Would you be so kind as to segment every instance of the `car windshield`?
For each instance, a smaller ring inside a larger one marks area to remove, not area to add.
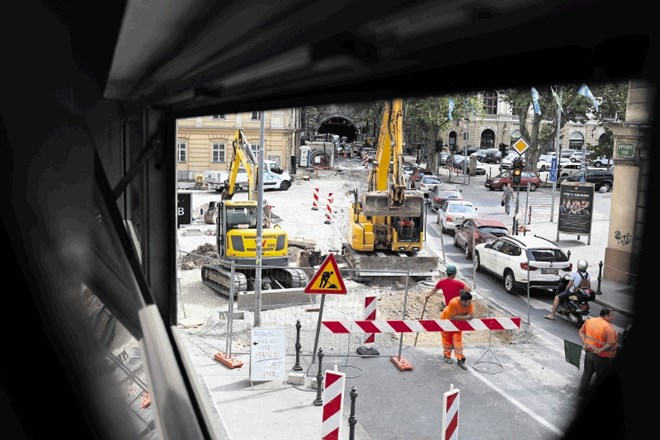
[[[447,210],[448,212],[457,213],[465,213],[470,214],[475,213],[475,211],[473,207],[468,205],[452,204],[450,204]]]
[[[484,226],[477,228],[485,235],[493,235],[495,236],[508,235],[508,231],[506,228],[493,226]]]
[[[440,179],[435,177],[426,177],[422,179],[422,182],[428,184],[437,184],[441,183]]]
[[[541,249],[531,249],[530,251],[533,260],[537,261],[558,262],[563,262],[568,261],[566,254],[560,249],[546,248]]]

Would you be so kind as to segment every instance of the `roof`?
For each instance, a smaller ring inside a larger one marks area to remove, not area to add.
[[[559,248],[559,246],[554,242],[548,239],[542,237],[525,235],[518,235],[514,236],[510,236],[502,237],[504,239],[509,239],[517,242],[521,245],[527,248]]]
[[[504,227],[508,229],[508,227],[501,221],[497,219],[493,218],[475,218],[470,220],[476,224],[477,227],[485,226],[489,226]]]

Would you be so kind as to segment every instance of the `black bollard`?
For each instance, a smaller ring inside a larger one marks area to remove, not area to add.
[[[350,393],[351,403],[350,415],[348,420],[349,426],[349,440],[354,440],[355,436],[355,426],[357,423],[355,416],[355,402],[358,394],[355,386],[353,386]]]
[[[301,348],[300,337],[300,333],[301,325],[300,320],[297,320],[296,325],[296,341],[295,346],[296,354],[295,365],[293,366],[293,370],[296,371],[302,371],[303,368],[300,364],[300,352]]]
[[[318,360],[317,383],[317,393],[316,398],[314,401],[315,406],[323,406],[322,393],[322,386],[323,382],[322,365],[323,351],[320,347],[318,350]]]
[[[602,294],[601,288],[602,272],[604,263],[601,260],[599,263],[599,269],[597,281],[598,281],[596,293],[597,294],[599,295]]]

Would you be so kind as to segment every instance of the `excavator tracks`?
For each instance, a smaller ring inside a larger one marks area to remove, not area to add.
[[[307,275],[302,269],[286,267],[263,267],[261,277],[261,290],[273,293],[278,290],[291,289],[301,289],[305,287],[308,281]],[[231,286],[231,268],[221,264],[210,264],[202,266],[201,273],[203,283],[212,289],[217,293],[230,298]],[[256,278],[256,271],[253,269],[235,268],[234,273],[234,297],[243,292],[254,293]]]

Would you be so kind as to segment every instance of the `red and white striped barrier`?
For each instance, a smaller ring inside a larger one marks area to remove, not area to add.
[[[319,194],[319,188],[317,187],[314,188],[313,199],[313,204],[311,209],[314,210],[318,210]]]
[[[364,316],[364,320],[370,321],[374,321],[376,319],[377,309],[377,304],[378,304],[376,296],[365,296]],[[375,333],[366,333],[364,336],[363,343],[370,344],[375,342]]]
[[[325,373],[324,383],[321,437],[324,440],[339,440],[341,437],[342,417],[343,411],[343,397],[345,385],[345,373],[328,370]]]
[[[459,415],[460,397],[460,389],[454,388],[452,383],[450,391],[443,393],[443,404],[442,427],[442,431],[441,440],[457,440],[458,438]]]
[[[333,193],[329,193],[328,196],[326,210],[325,219],[324,223],[327,224],[331,224],[332,222],[332,211]]]
[[[322,324],[331,332],[336,334],[349,333],[406,333],[429,332],[452,331],[481,331],[486,330],[490,331],[515,330],[520,328],[521,320],[520,316],[511,318],[490,318],[474,319],[467,321],[459,321],[442,319],[440,320],[392,320],[380,321],[376,320],[340,321],[322,321]]]

